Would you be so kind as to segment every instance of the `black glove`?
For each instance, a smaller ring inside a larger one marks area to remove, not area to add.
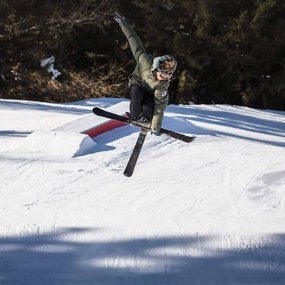
[[[116,12],[114,15],[114,20],[121,26],[125,25],[126,20],[125,17]]]

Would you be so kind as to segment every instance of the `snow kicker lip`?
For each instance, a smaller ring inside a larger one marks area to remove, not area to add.
[[[66,124],[56,128],[52,130],[54,131],[69,132],[85,134],[89,135],[92,138],[111,130],[122,126],[127,125],[125,123],[118,121],[113,120],[108,118],[100,117],[95,118],[93,114],[88,114]],[[124,111],[127,107],[127,102],[121,102],[107,108],[110,111],[114,112],[118,112],[124,114]]]

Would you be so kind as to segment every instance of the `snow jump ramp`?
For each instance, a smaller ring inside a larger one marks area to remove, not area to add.
[[[91,114],[85,115],[76,120],[47,132],[41,131],[34,132],[27,137],[24,146],[25,151],[31,153],[40,153],[44,155],[59,155],[75,157],[76,156],[86,155],[94,150],[96,143],[92,138],[118,127],[125,125],[125,123],[119,122],[101,117],[96,117],[90,109]],[[123,115],[128,108],[128,101],[124,102],[121,102],[106,108],[108,111]]]

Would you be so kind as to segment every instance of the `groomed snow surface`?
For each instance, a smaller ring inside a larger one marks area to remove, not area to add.
[[[229,284],[285,284],[285,112],[258,110],[238,106],[214,105],[168,106],[163,123],[166,128],[197,137],[194,143],[186,144],[163,135],[159,137],[148,135],[132,178],[127,178],[122,174],[138,135],[138,129],[130,126],[123,126],[92,138],[77,131],[76,126],[86,123],[90,127],[90,120],[100,120],[92,114],[92,107],[111,108],[119,113],[128,109],[128,100],[96,99],[67,104],[56,104],[0,99],[0,284],[14,285],[72,285],[96,285]]]

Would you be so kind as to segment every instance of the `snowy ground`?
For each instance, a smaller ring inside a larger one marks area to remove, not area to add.
[[[108,107],[122,101],[115,99],[99,99],[67,104],[54,104],[0,99],[0,284],[14,285],[58,284],[62,285],[125,284],[135,285],[184,284],[285,284],[285,112],[253,110],[249,108],[219,105],[207,106],[168,106],[163,127],[184,133],[197,135],[197,140],[190,144],[176,141],[166,136],[157,137],[148,135],[133,177],[127,178],[122,174],[139,132],[135,127],[125,126],[96,137],[86,150],[82,135],[70,132],[55,135],[52,131],[64,125],[86,117],[94,106]]]

